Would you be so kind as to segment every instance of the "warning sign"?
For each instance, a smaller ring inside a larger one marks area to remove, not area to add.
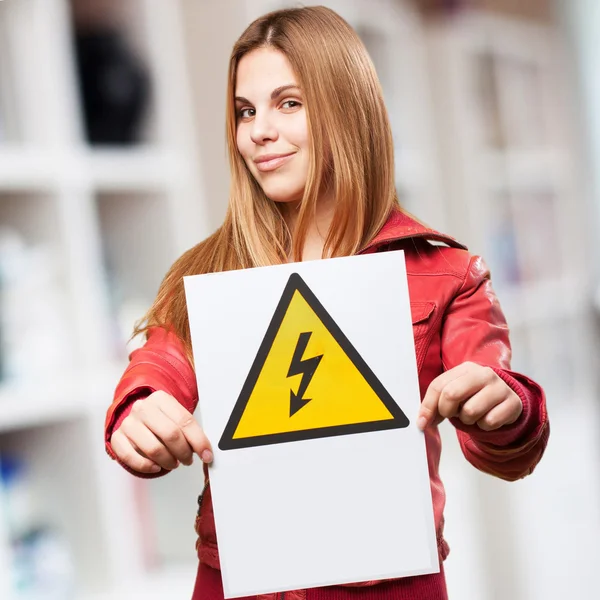
[[[299,275],[295,272],[289,279],[219,443],[219,449],[224,450],[405,427],[409,425],[408,419],[333,319]]]

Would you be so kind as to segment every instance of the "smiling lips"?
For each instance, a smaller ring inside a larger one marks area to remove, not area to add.
[[[286,154],[271,154],[262,156],[255,159],[254,160],[258,170],[262,172],[267,172],[272,171],[278,168],[289,161],[293,156],[294,152]]]

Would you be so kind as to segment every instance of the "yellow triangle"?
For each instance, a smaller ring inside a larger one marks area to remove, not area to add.
[[[407,426],[409,421],[334,321],[298,274],[293,273],[289,280],[219,444],[222,450],[244,447],[301,440],[319,437],[356,433]]]

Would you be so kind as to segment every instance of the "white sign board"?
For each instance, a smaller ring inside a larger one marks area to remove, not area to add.
[[[184,278],[199,396],[199,417],[215,452],[210,478],[225,598],[437,572],[439,568],[424,436],[415,423],[420,402],[404,253],[398,251],[188,277]]]

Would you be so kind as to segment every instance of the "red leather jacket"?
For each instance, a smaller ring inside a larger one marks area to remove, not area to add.
[[[522,398],[523,412],[514,424],[489,433],[452,418],[464,456],[477,469],[507,480],[515,480],[530,474],[542,456],[550,434],[543,389],[527,377],[510,370],[511,352],[507,325],[491,285],[489,272],[481,257],[471,256],[463,246],[450,237],[426,228],[403,213],[395,211],[364,253],[398,249],[405,251],[421,398],[435,376],[468,360],[490,367]],[[181,342],[171,333],[157,327],[150,332],[146,344],[131,354],[130,363],[118,385],[106,418],[105,442],[108,453],[115,459],[110,443],[111,436],[128,413],[133,401],[159,389],[174,396],[192,413],[197,406],[197,390],[194,372],[182,350]],[[427,454],[439,553],[442,560],[448,555],[448,547],[443,537],[444,488],[439,473],[441,442],[437,426],[425,431]],[[196,525],[199,538],[197,546],[200,561],[218,569],[219,561],[208,476]],[[430,244],[428,240],[444,242],[445,246]],[[160,476],[164,471],[155,475],[133,474],[145,477]]]

